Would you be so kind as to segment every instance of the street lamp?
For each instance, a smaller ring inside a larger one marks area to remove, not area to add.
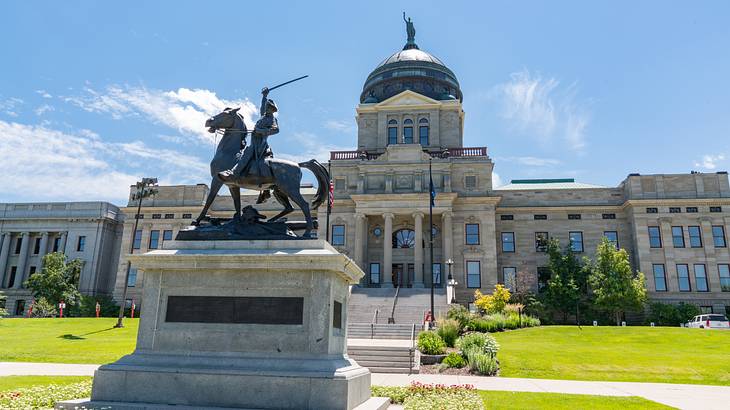
[[[138,204],[132,235],[130,249],[130,255],[134,252],[135,239],[138,226],[140,212],[143,199],[154,195],[158,192],[157,188],[158,178],[144,178],[136,183],[136,192],[132,194],[132,201],[137,200]],[[128,288],[128,283],[131,266],[131,261],[128,260],[125,278],[123,286],[123,295],[118,317],[118,321],[114,328],[123,328],[123,323],[124,311],[126,303],[126,299]]]
[[[452,275],[452,268],[454,261],[450,258],[445,262],[448,267],[447,290],[449,290],[451,295],[450,301],[451,305],[456,303],[455,292],[455,287],[457,284]]]

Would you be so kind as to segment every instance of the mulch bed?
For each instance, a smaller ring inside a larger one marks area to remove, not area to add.
[[[419,372],[421,374],[435,374],[456,375],[460,375],[465,376],[470,375],[479,376],[476,374],[472,374],[467,366],[460,368],[447,368],[440,371],[438,365],[421,365]]]

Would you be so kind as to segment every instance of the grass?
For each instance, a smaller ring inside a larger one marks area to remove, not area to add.
[[[138,326],[138,319],[125,319],[125,327],[120,329],[112,328],[116,323],[116,318],[91,318],[35,319],[14,318],[0,320],[0,361],[13,362],[42,362],[102,364],[112,362],[134,350]]]
[[[83,376],[5,376],[0,378],[0,392],[13,391],[22,388],[27,388],[35,386],[44,386],[52,384],[59,385],[63,385],[72,384],[92,379],[91,377]]]
[[[585,327],[581,330],[573,326],[545,326],[493,334],[502,347],[498,355],[501,376],[552,379],[649,382],[730,385],[730,332],[698,329],[655,327]]]
[[[486,410],[519,409],[537,410],[541,409],[562,410],[584,409],[601,410],[618,409],[622,410],[647,409],[672,409],[670,407],[638,397],[618,397],[585,395],[550,393],[514,392],[504,391],[479,391]]]

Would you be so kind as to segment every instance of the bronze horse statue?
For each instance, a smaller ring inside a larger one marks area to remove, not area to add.
[[[227,185],[233,199],[235,210],[234,219],[239,220],[241,212],[240,188],[255,190],[271,189],[274,197],[284,207],[283,211],[268,220],[268,222],[276,222],[294,210],[289,200],[293,200],[303,212],[306,220],[306,227],[303,237],[311,237],[311,232],[314,227],[310,209],[316,209],[322,204],[327,196],[330,176],[326,168],[320,163],[314,159],[299,164],[287,160],[270,157],[265,159],[265,164],[271,169],[271,177],[264,177],[243,175],[230,182],[225,182],[218,177],[219,172],[230,169],[237,163],[237,157],[245,146],[246,136],[249,132],[242,117],[238,112],[240,108],[226,108],[224,111],[208,119],[205,124],[209,132],[213,133],[219,130],[224,131],[220,141],[217,145],[215,154],[210,164],[210,169],[212,178],[211,188],[202,211],[193,224],[198,226],[201,221],[209,218],[206,214],[222,185]],[[318,183],[318,189],[312,200],[311,207],[301,194],[300,189],[302,177],[301,167],[310,170],[314,175]]]

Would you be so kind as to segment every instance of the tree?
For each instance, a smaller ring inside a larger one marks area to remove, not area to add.
[[[67,262],[66,257],[63,253],[56,252],[47,254],[43,258],[43,266],[41,272],[36,272],[26,281],[25,286],[31,290],[33,295],[36,300],[44,299],[53,306],[57,306],[59,302],[63,300],[69,306],[76,304],[80,297],[80,294],[77,288],[82,265],[82,261],[77,259]]]
[[[625,311],[640,310],[646,301],[645,276],[640,271],[632,272],[627,252],[623,249],[616,250],[615,244],[604,237],[597,248],[595,261],[591,263],[590,269],[589,282],[595,298],[595,306],[601,310],[611,314],[616,319],[616,325],[620,325],[622,316]]]
[[[5,308],[6,297],[5,297],[3,292],[1,290],[0,293],[0,318],[7,316],[7,311]]]
[[[554,311],[563,315],[563,322],[567,322],[567,317],[571,312],[575,312],[581,302],[586,299],[587,283],[587,275],[586,270],[569,245],[561,252],[559,241],[556,239],[551,239],[548,244],[547,250],[549,261],[548,266],[551,272],[551,276],[546,285],[543,298],[546,305]]]

